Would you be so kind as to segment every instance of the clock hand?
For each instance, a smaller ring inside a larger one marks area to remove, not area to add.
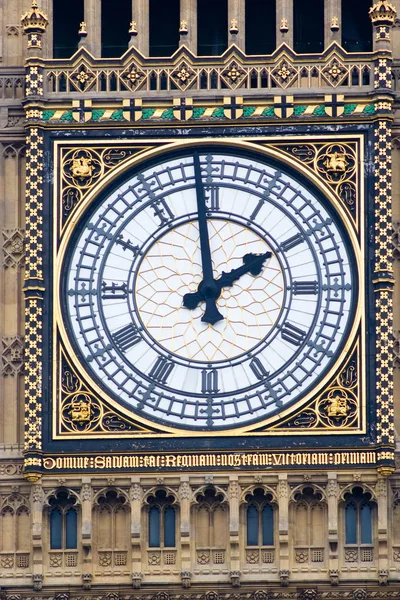
[[[219,312],[216,305],[216,300],[220,294],[220,288],[216,283],[213,274],[211,255],[207,223],[206,206],[205,202],[204,189],[202,182],[199,156],[198,152],[194,152],[194,166],[197,204],[201,254],[203,275],[203,279],[198,288],[202,294],[202,298],[206,303],[206,308],[201,321],[213,324],[224,318]]]
[[[249,273],[255,276],[259,275],[262,271],[264,262],[272,256],[272,252],[267,252],[263,254],[258,254],[250,253],[245,255],[242,260],[244,264],[241,266],[228,272],[222,272],[221,276],[215,281],[219,289],[218,298],[223,287],[232,287],[234,282],[238,280],[244,274]],[[200,302],[205,300],[202,289],[200,284],[197,292],[185,294],[183,298],[183,305],[187,308],[192,310],[197,307]]]

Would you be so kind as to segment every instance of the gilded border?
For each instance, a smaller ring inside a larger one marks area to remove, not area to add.
[[[165,427],[158,435],[194,437],[203,437],[241,435],[260,435],[260,429],[268,423],[283,419],[299,407],[304,405],[322,389],[346,358],[351,347],[364,312],[364,235],[358,242],[355,225],[346,219],[346,211],[337,201],[335,195],[318,173],[314,173],[296,160],[286,155],[284,160],[314,183],[329,199],[341,216],[350,236],[356,255],[360,287],[358,309],[352,332],[346,345],[334,366],[315,390],[293,408],[288,409],[278,416],[242,429],[229,430],[214,432],[188,432],[173,428]],[[58,255],[54,249],[55,281],[54,290],[58,289],[62,256],[75,223],[88,205],[105,186],[131,166],[165,151],[194,145],[209,144],[209,139],[182,141],[164,140],[161,146],[140,154],[140,157],[134,157],[116,167],[96,185],[88,191],[85,197],[76,207],[65,230]],[[215,141],[222,146],[229,144],[241,148],[253,149],[274,157],[282,161],[282,154],[272,147],[278,138],[250,138],[234,138]],[[74,362],[72,349],[69,344],[63,324],[57,294],[55,290],[54,299],[56,321],[53,332],[55,349],[59,329],[67,352]],[[363,371],[360,386],[362,420],[363,426],[351,432],[365,432],[365,374]],[[62,434],[57,426],[60,407],[53,404],[53,437],[65,439],[76,436]],[[363,165],[363,149],[360,136],[344,136],[340,139],[358,139],[359,159],[357,165]],[[141,426],[153,431],[155,424],[139,417],[137,419]],[[100,399],[105,394],[97,385],[88,379],[92,388]],[[57,390],[55,374],[53,370],[53,395],[59,399],[59,390]],[[118,412],[125,412],[112,399],[108,399],[110,405]],[[280,435],[281,431],[261,431],[261,435]],[[330,428],[328,433],[343,434],[344,430],[340,428]],[[87,140],[80,143],[72,142],[71,147],[87,147]],[[295,430],[291,435],[310,434],[310,431]],[[60,158],[56,148],[67,143],[55,141],[57,161]],[[150,145],[155,140],[140,140],[140,145],[146,144]],[[145,433],[141,431],[140,437],[151,436],[155,433]],[[360,189],[360,203],[364,201],[363,189]],[[89,437],[104,437],[105,433],[93,434]],[[269,143],[270,147],[260,147],[260,142]],[[363,349],[365,344],[364,335],[362,335],[361,345]],[[305,136],[300,141],[310,140],[311,136]],[[131,431],[126,433],[131,437],[135,434]],[[293,140],[300,140],[297,135]],[[339,138],[332,138],[332,143]],[[79,371],[79,364],[74,365]],[[54,172],[58,171],[57,163]],[[327,136],[322,138],[327,142]],[[53,222],[58,222],[58,216]],[[312,136],[315,140],[319,136]],[[291,139],[286,136],[285,141]],[[313,436],[317,433],[314,429]],[[123,435],[122,430],[118,435]],[[55,193],[57,198],[57,187]]]

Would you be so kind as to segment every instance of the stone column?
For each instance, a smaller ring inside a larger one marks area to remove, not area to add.
[[[245,0],[228,0],[228,45],[235,44],[240,47],[244,52],[245,48]],[[238,33],[231,34],[230,32],[232,25],[238,28]]]
[[[83,574],[91,573],[92,567],[92,499],[93,495],[90,477],[83,477],[82,480],[81,497],[82,505],[82,524],[81,528],[82,534],[82,545],[84,550],[83,567]]]
[[[279,481],[277,489],[277,493],[279,501],[279,522],[278,529],[279,541],[280,559],[279,566],[281,574],[281,580],[282,578],[282,572],[285,574],[289,572],[289,491],[286,473],[279,473]]]
[[[43,576],[43,550],[42,546],[43,534],[43,529],[42,525],[43,521],[43,505],[44,495],[42,486],[40,482],[39,482],[32,486],[31,496],[32,518],[32,573],[34,580],[39,581]]]
[[[87,27],[88,35],[85,44],[88,50],[97,58],[101,56],[101,0],[85,0],[84,11],[84,20]]]
[[[142,502],[142,495],[143,495],[139,477],[132,477],[131,482],[130,495],[131,517],[131,533],[132,555],[132,578],[134,587],[140,587],[142,567],[141,548],[141,524]]]
[[[293,0],[277,0],[276,19],[276,32],[277,48],[281,43],[285,43],[292,47],[293,47]],[[286,27],[288,31],[285,31]]]
[[[149,56],[149,0],[132,0],[132,20],[136,22],[138,33],[135,40],[135,44],[139,51],[145,56]]]
[[[231,561],[230,565],[231,571],[231,577],[235,573],[237,578],[239,576],[240,564],[239,530],[239,519],[240,497],[240,487],[238,481],[238,475],[230,475],[229,494],[229,514],[230,518],[229,523],[230,545],[230,551]]]
[[[335,41],[340,44],[341,42],[341,25],[342,21],[341,14],[341,0],[328,0],[325,4],[325,14],[324,45],[326,49],[331,43]]]
[[[197,54],[197,0],[180,0],[180,15],[181,25],[183,25],[182,20],[186,23],[188,33],[180,35],[180,45],[186,45],[193,53]]]
[[[335,573],[338,578],[339,571],[338,556],[338,505],[340,489],[337,480],[337,474],[334,472],[328,472],[327,498],[328,506],[328,531],[329,553],[329,569],[331,576]]]
[[[389,563],[388,532],[388,482],[386,478],[379,478],[376,485],[378,521],[378,567],[380,584],[384,585],[388,583]]]
[[[192,541],[190,537],[191,527],[190,521],[191,499],[191,488],[189,482],[189,475],[182,475],[179,489],[180,511],[180,536],[181,558],[181,569],[182,577],[185,573],[185,583],[189,584],[191,575],[190,571],[191,567],[191,547]],[[184,587],[189,587],[189,585],[185,585]]]
[[[53,57],[53,2],[50,0],[41,0],[41,6],[48,17],[49,23],[42,43],[43,47],[43,56],[46,60]]]

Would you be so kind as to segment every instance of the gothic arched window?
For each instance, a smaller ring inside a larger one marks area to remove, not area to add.
[[[167,494],[165,490],[158,490],[155,495],[148,498],[149,509],[148,514],[148,544],[150,548],[174,548],[176,545],[176,514],[175,509],[172,505],[174,498]]]
[[[295,562],[301,564],[324,563],[327,537],[327,507],[322,498],[321,492],[311,487],[304,487],[299,493],[295,494],[293,503],[291,507],[291,530],[294,547]]]
[[[246,497],[247,504],[246,513],[247,537],[247,546],[274,546],[274,517],[273,508],[270,502],[272,498],[270,494],[265,494],[264,490],[260,489],[256,489],[253,494]]]
[[[375,506],[371,499],[371,494],[364,492],[361,487],[354,487],[351,493],[345,495],[344,518],[345,540],[345,562],[371,562],[373,558],[373,514]]]
[[[94,531],[96,543],[99,567],[108,569],[113,567],[118,568],[128,565],[128,557],[130,545],[130,507],[125,496],[117,490],[112,489],[102,493],[98,496],[94,512]]]
[[[265,493],[264,489],[258,488],[253,493],[246,496],[246,505],[244,505],[246,530],[245,537],[246,543],[245,558],[247,564],[273,563],[275,558],[274,545],[274,508],[271,503],[272,499],[272,495]]]
[[[194,509],[197,562],[200,565],[221,565],[225,563],[226,559],[226,549],[228,541],[228,527],[229,515],[228,506],[223,495],[213,487],[209,487],[196,496],[197,504]]]
[[[67,490],[61,490],[49,500],[50,510],[49,520],[50,524],[50,550],[56,550],[77,549],[77,514],[75,505],[76,499],[72,496],[70,496]]]
[[[0,548],[2,559],[2,566],[17,572],[29,568],[30,558],[30,544],[31,532],[30,515],[28,507],[27,499],[18,493],[14,493],[5,499],[0,512]]]

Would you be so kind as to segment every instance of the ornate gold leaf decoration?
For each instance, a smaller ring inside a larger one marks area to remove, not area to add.
[[[62,224],[64,224],[75,208],[82,200],[87,192],[106,174],[111,170],[134,154],[146,149],[147,147],[132,148],[126,147],[109,147],[104,146],[97,148],[75,148],[66,150],[62,156],[62,178],[61,182],[62,214]]]
[[[326,389],[309,405],[279,424],[275,429],[355,429],[360,426],[360,409],[359,362],[360,357],[358,343],[349,359]]]
[[[118,432],[136,432],[151,433],[151,431],[135,424],[130,420],[112,410],[90,390],[87,385],[70,365],[63,351],[61,349],[60,384],[60,434],[89,434],[108,433],[114,435]]]
[[[279,148],[296,158],[311,169],[333,189],[357,224],[359,224],[358,207],[358,186],[357,169],[358,151],[357,147],[353,142],[345,143],[327,143],[317,142],[318,143],[302,144],[279,145]]]

